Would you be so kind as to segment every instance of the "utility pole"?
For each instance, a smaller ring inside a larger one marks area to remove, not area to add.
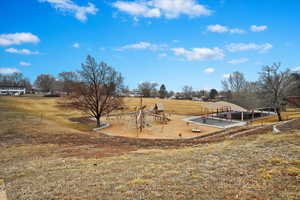
[[[143,96],[144,95],[140,94],[140,125],[139,129],[140,127],[140,132],[142,132],[143,128],[143,123],[144,125],[143,121],[144,119],[142,118],[144,118],[143,114],[144,116],[143,109]]]

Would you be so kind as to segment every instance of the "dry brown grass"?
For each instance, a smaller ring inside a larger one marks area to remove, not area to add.
[[[187,115],[198,115],[202,114],[201,107],[201,105],[205,104],[205,102],[186,100],[172,100],[168,99],[148,98],[143,98],[143,105],[146,105],[146,109],[150,109],[153,108],[154,104],[159,103],[163,104],[166,111],[166,112]],[[131,111],[133,111],[135,107],[140,105],[140,99],[138,98],[124,98],[124,102],[126,107]]]
[[[133,152],[126,155],[99,159],[62,158],[57,152],[41,158],[37,152],[33,155],[24,157],[24,153],[27,149],[18,149],[15,153],[15,157],[10,157],[9,161],[5,161],[6,166],[1,163],[1,175],[6,181],[8,196],[14,199],[142,199],[254,199],[299,199],[300,192],[298,185],[300,165],[292,163],[299,159],[299,132],[295,134],[287,134],[279,139],[275,136],[269,137],[259,137],[253,140],[242,140],[205,145],[191,148],[174,150],[145,150]],[[283,160],[275,165],[271,163],[273,157],[278,157]],[[43,151],[38,147],[32,146],[35,151]],[[5,152],[6,156],[11,154]],[[2,159],[4,155],[0,155]]]
[[[284,121],[287,120],[298,118],[300,118],[300,109],[298,108],[288,108],[290,109],[286,109],[288,110],[284,112],[281,112],[282,118]],[[277,115],[273,115],[273,116],[266,118],[257,120],[251,123],[253,125],[257,125],[271,123],[278,122],[278,118]]]
[[[30,96],[16,97],[1,97],[1,102],[5,103],[8,106],[12,109],[21,111],[25,114],[34,115],[38,117],[41,121],[44,119],[49,119],[53,121],[62,125],[81,130],[90,130],[91,127],[81,124],[71,122],[68,118],[77,117],[82,117],[83,113],[73,109],[64,109],[57,104],[64,99],[60,98],[49,98],[33,95]]]
[[[40,120],[47,119],[68,127],[84,131],[88,131],[95,127],[95,123],[91,122],[87,123],[75,123],[69,120],[71,118],[76,118],[83,117],[85,114],[73,109],[65,109],[58,105],[66,99],[62,98],[48,98],[32,95],[31,96],[15,97],[1,97],[1,101],[13,109],[22,111],[31,115],[34,115],[40,118]],[[191,131],[192,127],[187,127],[182,120],[183,116],[173,116],[174,120],[169,123],[172,125],[162,126],[161,124],[151,123],[151,127],[144,131],[144,134],[139,136],[145,138],[180,138],[179,135],[183,138],[193,137],[198,135]],[[204,102],[199,102],[184,100],[169,100],[165,99],[143,98],[143,105],[146,105],[146,109],[151,109],[155,103],[160,103],[164,104],[166,111],[170,113],[184,114],[186,115],[197,114],[201,114],[201,106]],[[103,131],[106,133],[130,137],[136,137],[137,133],[136,130],[128,129],[127,121],[121,122],[115,120],[113,121],[109,121],[111,127]],[[135,107],[139,106],[140,98],[124,98],[124,103],[126,108],[125,113],[134,111]],[[208,127],[200,127],[195,125],[194,128],[201,128],[203,134],[211,133],[219,129],[216,128]],[[116,111],[113,113],[120,113],[120,111]],[[105,120],[104,116],[101,120]]]
[[[111,138],[101,137],[94,134],[77,131],[54,121],[44,120],[42,123],[36,115],[28,115],[28,111],[24,112],[3,106],[6,103],[0,100],[0,177],[5,182],[8,199],[27,199],[34,200],[57,199],[146,199],[195,199],[199,200],[216,199],[258,199],[262,200],[273,199],[300,199],[299,181],[300,159],[300,130],[295,130],[275,135],[271,133],[257,136],[251,136],[209,144],[201,144],[190,147],[171,149],[142,149],[124,144],[125,140],[112,143],[118,138]],[[117,150],[123,148],[122,152]]]
[[[3,101],[12,106],[18,108],[30,111],[39,114],[43,114],[47,117],[52,117],[56,119],[60,117],[64,119],[71,116],[80,116],[83,114],[75,110],[69,110],[65,111],[57,105],[57,103],[64,100],[63,98],[49,98],[38,96],[26,96],[24,97],[1,97]],[[193,101],[189,100],[173,100],[165,99],[147,98],[143,98],[143,105],[146,105],[146,109],[152,109],[155,103],[161,103],[164,105],[166,112],[188,115],[197,115],[201,114],[201,105],[206,102]],[[134,111],[134,108],[140,105],[140,98],[124,98],[124,104],[127,109],[126,112]]]

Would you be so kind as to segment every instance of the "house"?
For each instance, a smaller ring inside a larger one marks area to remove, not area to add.
[[[1,86],[0,84],[0,95],[4,95],[17,96],[22,95],[26,93],[26,91],[25,87],[19,86]]]
[[[228,97],[227,96],[219,95],[215,98],[219,101],[224,101],[228,100]]]
[[[195,101],[202,101],[202,99],[197,97],[192,97],[192,100]]]
[[[300,96],[289,96],[287,99],[287,100],[289,104],[289,105],[294,106],[295,106],[299,107],[300,105]]]

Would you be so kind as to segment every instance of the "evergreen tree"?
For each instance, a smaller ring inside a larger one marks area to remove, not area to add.
[[[167,96],[167,92],[166,88],[164,84],[162,84],[159,91],[159,97],[161,98],[165,98]]]

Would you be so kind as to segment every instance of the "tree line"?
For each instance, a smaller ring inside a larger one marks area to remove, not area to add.
[[[195,91],[191,86],[184,86],[181,92],[168,91],[164,83],[158,88],[159,84],[151,82],[141,82],[134,91],[130,91],[128,87],[124,86],[122,75],[112,67],[103,62],[98,63],[92,56],[87,56],[86,60],[78,71],[64,72],[59,73],[57,78],[49,74],[42,74],[38,76],[34,82],[34,86],[45,92],[56,92],[54,91],[64,92],[68,97],[66,101],[66,105],[83,111],[97,120],[97,126],[101,126],[100,119],[102,115],[110,113],[113,109],[120,109],[122,106],[122,96],[127,93],[134,93],[145,97],[174,98],[184,99],[201,98],[214,99],[218,96],[222,96],[228,101],[249,109],[255,109],[259,107],[271,107],[277,112],[279,120],[281,120],[280,112],[287,103],[287,96],[300,96],[300,76],[299,72],[294,72],[288,69],[283,71],[280,70],[281,64],[276,63],[262,67],[262,69],[259,73],[259,78],[255,81],[248,81],[245,77],[243,73],[237,71],[232,73],[228,78],[222,81],[223,90],[218,92],[216,89]],[[30,81],[20,73],[14,73],[10,75],[0,75],[0,85],[13,86],[22,86],[29,90],[32,88]]]
[[[223,90],[227,92],[229,96],[228,100],[232,102],[248,109],[255,109],[261,107],[268,107],[273,108],[276,112],[280,121],[282,120],[281,114],[280,114],[287,104],[288,96],[300,96],[300,76],[299,72],[294,72],[288,69],[281,71],[280,66],[281,68],[281,63],[273,63],[275,64],[263,66],[259,74],[258,80],[254,81],[247,81],[243,73],[237,71],[231,74],[228,79],[222,81]]]
[[[210,91],[202,90],[195,90],[191,87],[193,86],[187,86],[189,85],[184,86],[180,92],[175,92],[171,90],[168,91],[165,85],[166,84],[161,84],[158,88],[159,84],[158,83],[148,82],[143,82],[138,85],[138,87],[133,92],[137,93],[143,96],[144,97],[148,97],[157,98],[155,97],[162,98],[166,98],[185,99],[190,100],[196,97],[197,98],[215,99],[219,93],[216,89],[211,89]],[[128,92],[130,93],[132,91],[126,90],[127,94]]]
[[[25,87],[27,91],[32,89],[32,86],[28,78],[24,77],[24,75],[22,73],[17,72],[7,75],[0,74],[0,85],[3,86],[21,87]]]

